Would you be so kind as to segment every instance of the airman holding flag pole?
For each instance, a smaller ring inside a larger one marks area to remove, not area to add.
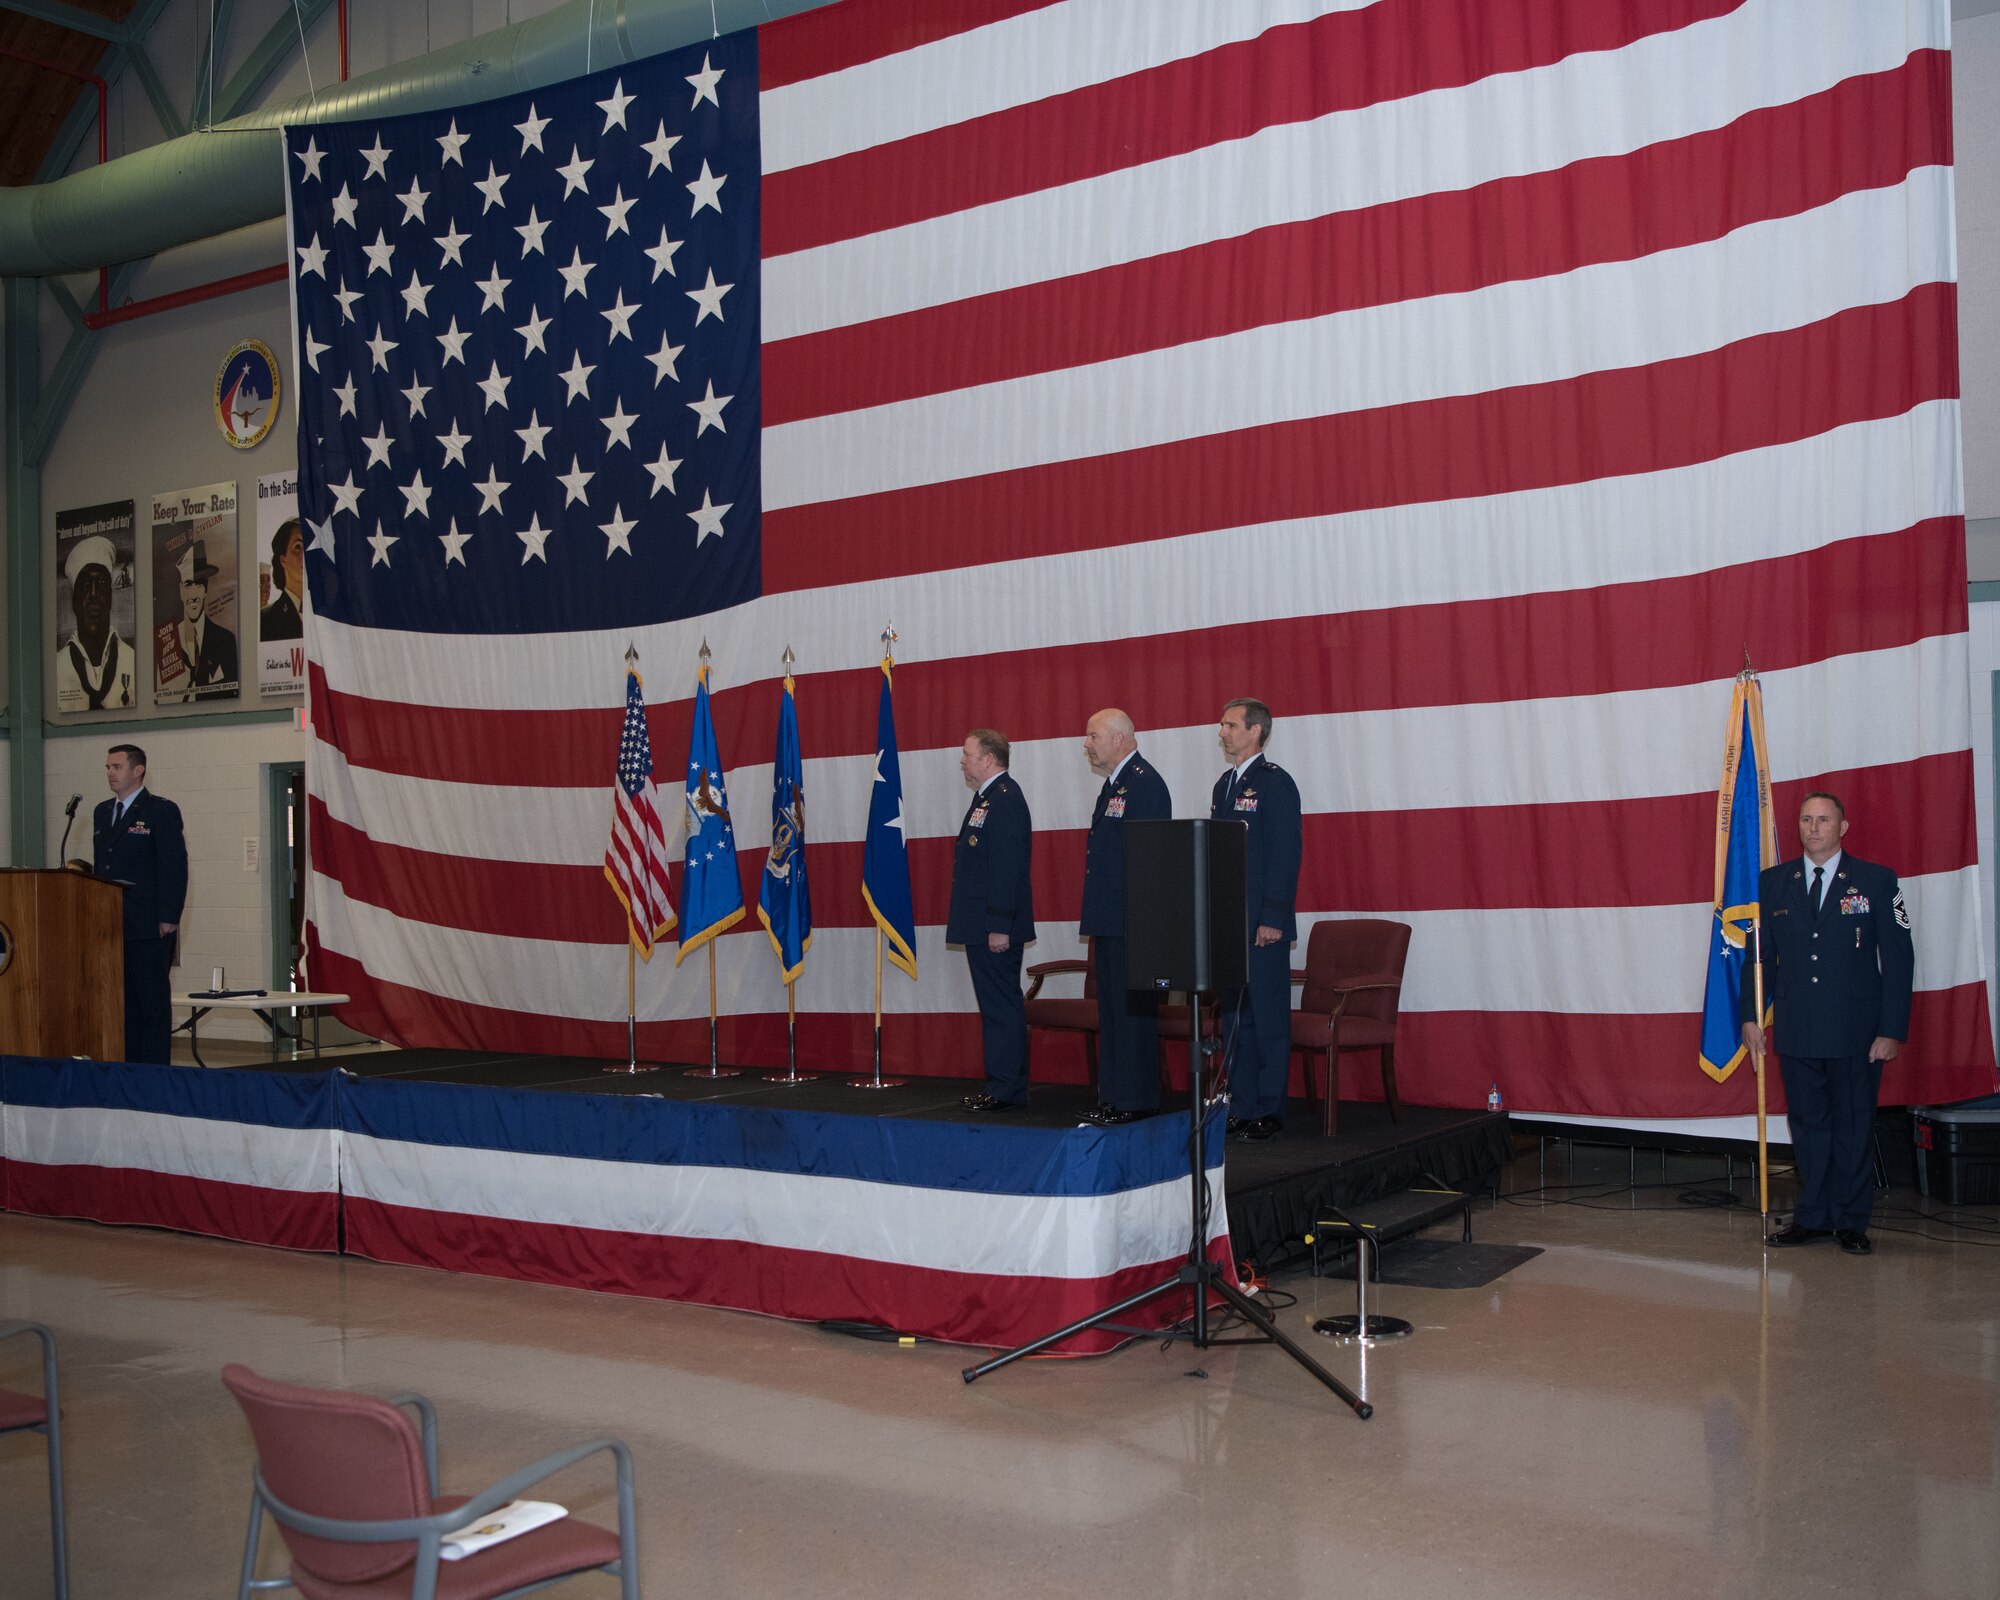
[[[855,1080],[854,1087],[876,1089],[896,1086],[903,1081],[882,1078],[882,985],[884,957],[916,980],[919,968],[914,948],[914,908],[908,866],[901,781],[893,711],[893,646],[898,637],[891,623],[881,635],[883,679],[879,701],[877,751],[866,831],[863,867],[863,895],[875,923],[873,1077]]]
[[[690,1070],[691,1075],[713,1078],[739,1075],[737,1069],[719,1065],[714,939],[743,918],[745,911],[723,769],[710,709],[709,686],[711,652],[705,639],[701,647],[685,793],[685,841],[682,900],[686,926],[676,957],[677,966],[692,949],[708,947],[709,1066]]]
[[[1713,919],[1709,947],[1700,1054],[1701,1069],[1718,1082],[1726,1080],[1750,1052],[1757,1078],[1757,1129],[1760,1213],[1768,1223],[1767,1104],[1763,1057],[1743,1041],[1739,1024],[1746,953],[1755,973],[1755,1017],[1766,1017],[1759,957],[1762,931],[1758,883],[1760,872],[1777,860],[1760,687],[1745,650],[1745,669],[1736,677],[1727,726],[1722,776],[1718,790]]]
[[[771,844],[765,860],[759,895],[759,915],[779,960],[787,1001],[788,1067],[784,1074],[766,1074],[767,1080],[788,1085],[809,1081],[812,1075],[799,1073],[797,1065],[795,987],[812,940],[811,908],[805,853],[806,827],[801,748],[795,703],[796,687],[791,670],[797,657],[788,643],[782,658],[786,670],[777,729],[773,776]]]
[[[608,1071],[640,1071],[636,1056],[636,961],[642,957],[649,962],[656,942],[673,929],[677,921],[671,902],[663,823],[659,814],[643,689],[636,648],[627,644],[625,712],[615,770],[614,809],[603,872],[626,911],[628,935],[628,1063]]]

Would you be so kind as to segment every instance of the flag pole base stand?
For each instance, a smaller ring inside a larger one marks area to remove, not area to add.
[[[737,1077],[742,1075],[741,1069],[719,1066],[685,1068],[683,1075],[698,1079],[715,1080]]]
[[[852,1088],[867,1090],[887,1089],[904,1086],[907,1080],[892,1078],[871,1077],[851,1080],[848,1086]]]
[[[764,1081],[782,1085],[796,1085],[814,1081],[818,1074],[799,1073],[795,1070],[789,1070],[785,1073],[768,1073],[764,1075]]]
[[[610,1074],[632,1074],[649,1073],[664,1070],[661,1066],[654,1064],[644,1064],[633,1063],[607,1066],[600,1071]]]
[[[1369,1312],[1369,1280],[1374,1271],[1378,1245],[1364,1233],[1356,1233],[1355,1248],[1357,1310],[1355,1314],[1322,1317],[1313,1322],[1314,1333],[1342,1342],[1372,1343],[1378,1340],[1407,1337],[1415,1331],[1408,1320]]]
[[[1318,1318],[1312,1325],[1314,1333],[1342,1342],[1352,1342],[1358,1338],[1365,1342],[1386,1338],[1406,1337],[1414,1332],[1413,1324],[1403,1319],[1374,1314],[1367,1318],[1365,1332],[1361,1331],[1360,1320],[1355,1314]]]

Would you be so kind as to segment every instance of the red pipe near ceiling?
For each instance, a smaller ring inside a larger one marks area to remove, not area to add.
[[[96,87],[98,102],[98,163],[103,164],[108,158],[107,125],[108,82],[99,75],[83,71],[4,45],[0,45],[0,55],[40,69],[50,71],[75,80],[90,83]]]
[[[263,285],[285,281],[289,268],[281,263],[144,300],[130,302],[115,309],[104,309],[86,314],[84,320],[87,327],[94,331],[143,317],[200,303]]]

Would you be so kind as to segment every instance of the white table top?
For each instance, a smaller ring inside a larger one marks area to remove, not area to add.
[[[180,1008],[266,1010],[323,1007],[346,1003],[352,998],[344,993],[308,991],[272,991],[264,994],[238,994],[221,997],[206,995],[197,992],[177,993],[172,996],[173,1004]]]

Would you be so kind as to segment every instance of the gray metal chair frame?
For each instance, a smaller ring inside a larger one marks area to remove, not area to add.
[[[254,1578],[264,1510],[282,1525],[309,1536],[348,1543],[388,1543],[416,1539],[418,1546],[412,1575],[411,1600],[434,1600],[443,1544],[446,1536],[517,1498],[523,1490],[598,1452],[610,1452],[615,1462],[620,1553],[619,1561],[571,1572],[506,1591],[492,1600],[511,1600],[566,1581],[586,1571],[604,1571],[619,1576],[621,1600],[639,1600],[635,1507],[630,1452],[620,1440],[604,1438],[574,1446],[529,1464],[455,1508],[426,1517],[366,1522],[322,1518],[286,1505],[267,1489],[260,1466],[253,1467],[253,1490],[238,1600],[247,1600],[252,1592],[294,1587],[291,1577]],[[389,1404],[411,1407],[418,1413],[427,1480],[433,1499],[439,1494],[435,1409],[423,1395],[410,1394],[390,1397]]]
[[[4,1433],[39,1432],[45,1436],[48,1469],[54,1581],[57,1600],[67,1600],[68,1595],[65,1518],[62,1475],[60,1409],[54,1335],[45,1325],[26,1321],[0,1322],[0,1341],[31,1332],[40,1339],[42,1351],[43,1402],[47,1413],[45,1422],[5,1429]]]

